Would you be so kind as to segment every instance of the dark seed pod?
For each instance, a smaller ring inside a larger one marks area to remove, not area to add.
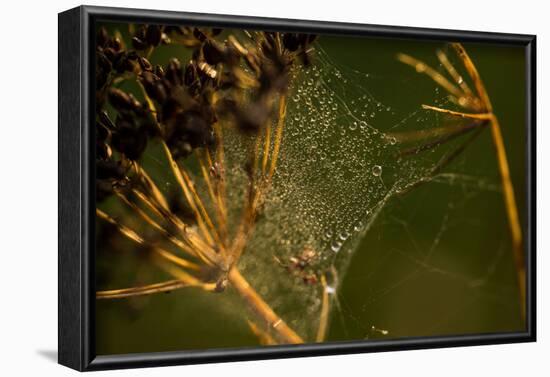
[[[183,81],[181,65],[178,59],[174,58],[172,59],[171,59],[168,65],[165,75],[166,79],[173,85],[182,85]]]
[[[129,160],[139,160],[147,145],[147,133],[141,127],[137,127],[131,122],[127,120],[119,118],[117,121],[117,129],[112,136],[112,146],[117,150],[125,155]]]
[[[314,42],[317,38],[318,36],[315,34],[309,34],[308,37],[308,44],[310,44]]]
[[[111,62],[103,52],[99,51],[96,53],[97,59],[98,69],[108,72],[110,72],[112,68],[112,64]]]
[[[210,39],[203,44],[202,49],[203,55],[207,63],[211,65],[216,65],[224,60],[224,46],[218,42]]]
[[[115,51],[119,51],[122,49],[123,45],[121,40],[117,37],[116,37],[110,40],[110,47],[112,47]]]
[[[97,46],[102,47],[106,47],[109,40],[109,37],[107,31],[104,27],[101,27],[98,31],[96,40]]]
[[[110,102],[114,108],[121,112],[137,111],[141,111],[141,104],[135,98],[132,94],[128,94],[121,90],[116,88],[110,88],[108,93]]]
[[[159,78],[163,78],[164,76],[164,70],[160,65],[156,65],[154,69],[154,71],[155,75],[159,77]]]
[[[106,127],[108,130],[112,130],[116,128],[116,127],[105,111],[101,111],[100,113],[99,111],[99,119],[102,125]]]
[[[122,164],[116,161],[112,160],[96,160],[96,178],[101,180],[102,179],[108,179],[119,180],[124,178],[126,174],[126,170]]]
[[[204,42],[207,38],[207,36],[200,30],[198,28],[194,28],[193,31],[193,36],[198,40],[201,42]]]
[[[145,58],[143,57],[138,57],[138,62],[143,72],[144,71],[152,71],[152,67],[151,63]]]
[[[186,86],[191,86],[195,81],[197,77],[197,74],[195,65],[191,63],[188,63],[186,67],[184,77],[184,82]]]
[[[146,29],[145,35],[145,39],[149,45],[153,46],[157,46],[160,44],[162,36],[162,31],[159,25],[149,25]]]
[[[292,52],[296,51],[300,45],[300,41],[297,34],[293,33],[285,33],[283,36],[282,40],[284,47],[288,50]]]
[[[132,46],[137,50],[144,50],[148,47],[147,46],[146,42],[136,36],[132,38]]]

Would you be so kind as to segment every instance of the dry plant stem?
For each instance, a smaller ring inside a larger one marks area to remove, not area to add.
[[[525,288],[525,260],[522,242],[522,235],[518,212],[505,149],[499,122],[493,112],[493,108],[488,94],[475,65],[462,45],[458,43],[452,43],[451,45],[457,53],[474,84],[476,93],[478,98],[473,98],[478,102],[474,108],[482,114],[472,114],[452,111],[424,105],[425,109],[436,111],[463,118],[488,120],[490,124],[492,137],[497,159],[499,172],[503,189],[503,197],[510,230],[520,296],[522,315],[525,319],[525,299],[526,295]],[[437,83],[445,88],[453,95],[458,98],[468,97],[469,88],[461,87],[465,92],[455,92],[455,85],[448,86],[445,79],[441,80],[441,75],[424,63],[407,55],[399,54],[397,59],[413,67],[419,72],[424,72]],[[445,56],[441,61],[453,78],[460,84],[462,80],[453,73],[455,67],[448,69]]]
[[[170,280],[164,282],[135,287],[111,290],[98,291],[96,294],[96,299],[115,299],[140,296],[147,295],[164,292],[168,292],[182,288],[191,286],[179,280]]]
[[[214,130],[217,144],[216,149],[216,161],[219,165],[220,169],[219,168],[220,177],[216,180],[217,184],[217,192],[220,199],[222,213],[224,213],[227,221],[227,208],[225,202],[226,195],[225,178],[225,161],[224,146],[223,144],[224,140],[222,127],[217,122],[214,126]],[[209,161],[211,165],[211,167],[213,162]]]
[[[161,219],[168,219],[176,228],[180,229],[185,241],[190,245],[184,247],[182,250],[187,252],[191,255],[197,257],[206,263],[211,265],[217,261],[217,257],[211,247],[204,242],[201,237],[190,228],[186,228],[179,218],[173,215],[169,211],[165,211],[161,208],[159,208],[149,199],[145,195],[139,191],[134,189],[133,192],[137,197]]]
[[[156,222],[143,211],[143,210],[133,203],[125,196],[117,192],[117,196],[126,204],[136,212],[146,223],[150,225],[162,234],[166,238],[176,246],[183,250],[187,251],[191,254],[193,253],[190,247],[186,245],[179,239],[173,236],[165,229]]]
[[[161,192],[154,182],[143,168],[138,164],[134,161],[134,166],[138,175],[139,175],[143,178],[151,192],[151,195],[160,206],[166,210],[170,209],[166,200]]]
[[[431,78],[438,84],[454,96],[458,98],[462,96],[461,90],[453,84],[446,78],[438,72],[423,62],[408,55],[401,53],[397,55],[397,59],[403,63],[408,65],[412,67],[419,73],[423,73],[427,75]]]
[[[169,164],[176,179],[187,201],[194,213],[200,230],[204,237],[206,241],[209,245],[213,245],[213,240],[211,235],[194,200],[190,190],[187,186],[181,171],[178,165],[174,159],[168,147],[165,142],[162,142],[163,149],[168,160]]]
[[[268,157],[270,145],[271,137],[271,122],[268,122],[265,132],[265,140],[263,153],[262,166],[262,175],[265,175],[267,167]]]
[[[326,280],[325,275],[321,275],[322,299],[322,303],[321,312],[318,329],[316,337],[316,342],[322,342],[325,340],[328,323],[329,313],[329,295],[327,289],[327,284]]]
[[[214,245],[221,245],[221,241],[219,237],[218,232],[206,210],[202,200],[196,190],[195,185],[187,173],[183,168],[180,168],[183,177],[187,186],[190,190],[192,194],[193,199],[204,221],[208,227],[210,234],[214,237],[215,241]]]
[[[477,93],[481,101],[484,106],[486,111],[492,113],[493,111],[492,105],[487,92],[481,79],[477,69],[461,44],[457,43],[452,43],[451,45],[455,50],[461,59],[473,82]]]
[[[285,121],[286,113],[286,109],[287,103],[285,94],[281,94],[279,102],[278,122],[277,127],[273,149],[271,160],[271,164],[269,174],[269,181],[273,177],[276,167],[278,156],[280,149]]]
[[[136,232],[129,228],[119,223],[114,219],[102,211],[98,209],[96,211],[97,216],[115,226],[118,230],[118,231],[131,240],[135,242],[140,245],[146,245],[151,246],[151,250],[155,253],[160,257],[169,261],[183,268],[197,269],[196,265],[182,258],[178,257],[171,253],[163,249],[149,244],[140,236]]]
[[[520,290],[522,314],[525,319],[526,301],[525,260],[522,242],[522,235],[518,212],[512,183],[504,144],[499,123],[496,117],[493,117],[491,124],[492,137],[497,157],[502,184],[505,204],[511,235],[519,289]]]
[[[276,345],[277,343],[275,339],[266,331],[265,331],[253,322],[249,320],[247,320],[249,326],[251,330],[254,334],[260,341],[261,346],[262,345]]]
[[[198,155],[198,159],[202,175],[206,183],[207,188],[210,199],[214,205],[213,206],[215,209],[216,214],[216,218],[219,230],[219,235],[222,241],[222,245],[226,247],[228,238],[226,218],[221,208],[221,202],[220,197],[216,194],[206,165],[202,156]]]
[[[505,206],[506,210],[511,234],[519,288],[520,292],[522,314],[525,319],[525,301],[526,295],[525,288],[525,259],[522,242],[522,234],[512,181],[511,180],[507,156],[498,119],[494,114],[491,102],[489,96],[477,70],[471,59],[462,45],[458,43],[453,43],[452,46],[460,57],[465,67],[473,81],[477,92],[488,113],[492,114],[491,123],[491,127],[493,143],[495,148],[503,189]]]
[[[254,312],[269,326],[284,343],[297,344],[304,343],[300,336],[293,331],[252,288],[236,268],[232,268],[228,275],[229,281]]]
[[[450,62],[446,54],[440,50],[437,50],[436,53],[438,58],[447,71],[458,85],[459,85],[461,89],[466,95],[471,96],[472,92],[470,88],[466,82]]]
[[[463,118],[478,120],[492,120],[494,117],[494,115],[490,113],[480,113],[482,114],[474,113],[466,113],[449,110],[423,104],[422,107],[424,109],[442,113]]]

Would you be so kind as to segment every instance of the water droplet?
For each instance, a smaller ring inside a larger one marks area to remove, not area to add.
[[[355,224],[354,229],[354,231],[358,232],[362,230],[363,228],[363,224],[360,220],[359,222]]]
[[[390,137],[390,139],[389,140],[391,145],[395,145],[397,142],[397,141],[396,137]]]
[[[335,288],[331,286],[326,285],[325,292],[328,294],[334,294],[335,292]]]
[[[372,169],[372,174],[377,177],[381,176],[382,172],[382,167],[379,165],[374,165]]]
[[[462,84],[464,81],[462,77],[459,77],[458,80],[458,84]]]
[[[349,129],[353,131],[357,129],[358,125],[359,124],[355,121],[349,125]]]
[[[342,232],[339,236],[339,239],[343,241],[345,241],[349,238],[350,234],[348,231],[346,231]]]
[[[342,242],[338,241],[334,241],[331,246],[331,250],[336,253],[338,253],[340,250],[342,246]]]

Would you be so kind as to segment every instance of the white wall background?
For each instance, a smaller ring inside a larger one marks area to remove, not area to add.
[[[0,256],[0,373],[5,376],[30,375],[48,376],[73,374],[70,370],[55,364],[57,338],[57,12],[79,5],[78,1],[36,2],[9,0],[2,3],[0,15]],[[100,2],[90,0],[87,4],[201,12],[396,25],[538,34],[538,40],[538,234],[538,315],[539,341],[535,344],[473,347],[299,359],[177,367],[98,373],[131,376],[181,375],[198,376],[324,376],[344,374],[377,375],[467,376],[495,375],[500,376],[543,375],[549,371],[550,340],[549,327],[545,321],[548,317],[549,259],[546,253],[550,248],[548,225],[545,221],[550,209],[546,194],[550,182],[546,170],[546,164],[550,163],[550,148],[545,148],[545,143],[550,141],[546,108],[549,100],[549,81],[550,17],[544,1],[486,1],[472,0],[450,1],[433,0],[401,1],[353,1],[349,0],[300,2],[296,0],[251,1],[239,0],[177,1],[157,0],[153,2],[145,0]]]

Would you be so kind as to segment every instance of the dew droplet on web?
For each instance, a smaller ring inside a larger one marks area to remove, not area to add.
[[[338,241],[334,241],[331,246],[331,250],[336,253],[338,253],[340,250],[343,244],[342,242]]]
[[[372,174],[377,177],[381,176],[382,172],[382,167],[379,165],[374,165],[372,169]]]

